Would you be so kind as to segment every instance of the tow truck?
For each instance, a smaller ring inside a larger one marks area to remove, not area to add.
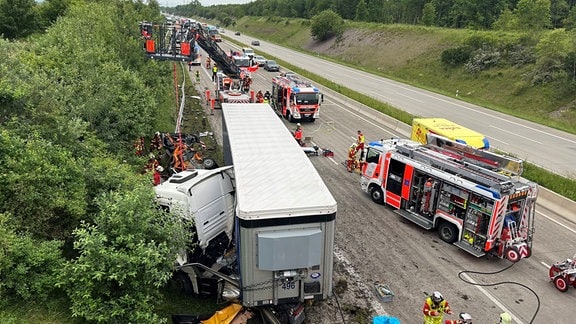
[[[395,213],[428,230],[437,229],[441,239],[477,257],[490,255],[516,262],[531,256],[534,228],[534,216],[538,185],[521,177],[523,169],[522,160],[465,145],[434,134],[428,134],[427,145],[406,139],[388,139],[369,143],[362,161],[361,189],[370,195],[373,201],[393,207]]]
[[[297,120],[306,120],[314,122],[319,116],[321,102],[323,97],[318,88],[311,84],[298,78],[295,74],[284,74],[272,78],[272,86],[271,105],[278,115],[285,117],[288,121],[293,122]]]

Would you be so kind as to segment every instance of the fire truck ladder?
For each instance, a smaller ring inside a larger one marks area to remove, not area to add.
[[[227,53],[220,48],[217,43],[212,39],[207,31],[199,24],[195,27],[199,35],[197,41],[201,48],[207,52],[210,57],[217,65],[219,70],[224,72],[227,75],[234,78],[238,78],[240,74],[240,70],[234,63]]]
[[[431,149],[424,146],[414,147],[399,145],[397,149],[399,153],[421,162],[462,177],[496,190],[500,193],[507,193],[513,190],[514,186],[509,177],[470,163],[456,159]]]
[[[523,171],[523,160],[510,156],[499,154],[485,150],[475,148],[446,138],[430,132],[427,136],[427,146],[440,151],[459,155],[461,159],[479,166],[512,176],[520,176]]]

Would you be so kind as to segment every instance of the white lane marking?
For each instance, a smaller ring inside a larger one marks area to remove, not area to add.
[[[501,310],[510,314],[514,321],[518,324],[525,324],[517,317],[508,309],[494,297],[487,291],[482,286],[474,285],[481,292],[500,308]],[[468,281],[475,284],[477,283],[465,273],[461,275]]]
[[[540,263],[545,267],[549,269],[551,266],[546,263],[542,261]]]
[[[491,125],[491,127],[499,130],[500,131],[516,136],[520,137],[525,139],[539,144],[543,144],[543,143],[532,139],[524,136],[519,135],[515,132],[511,132],[495,126]]]
[[[541,212],[537,211],[535,211],[539,214],[549,220],[553,222],[567,230],[575,234],[576,234],[576,230],[575,230],[571,228],[566,225],[565,225]]]
[[[371,121],[355,113],[354,113],[350,110],[345,108],[338,104],[336,104],[336,106],[344,110],[345,110],[352,115],[377,128],[393,136],[394,137],[401,137],[397,134],[395,134],[378,125]]]

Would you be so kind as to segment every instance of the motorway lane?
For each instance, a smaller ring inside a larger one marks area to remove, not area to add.
[[[366,95],[373,97],[417,116],[432,117],[443,117],[480,132],[488,136],[493,146],[503,151],[512,153],[519,157],[565,176],[576,178],[576,169],[573,162],[576,158],[576,135],[563,132],[451,98],[357,70],[292,50],[270,43],[260,41],[260,45],[257,50],[271,54],[281,59]],[[226,36],[248,44],[253,38],[243,35],[238,37],[229,32]]]
[[[352,105],[344,104],[342,99],[326,95],[319,121],[303,124],[305,136],[313,136],[314,143],[320,147],[332,149],[336,154],[334,159],[322,157],[310,157],[339,203],[337,222],[336,245],[343,255],[353,266],[353,271],[358,274],[366,286],[377,279],[391,284],[396,293],[394,302],[382,305],[386,312],[398,317],[405,323],[418,323],[421,318],[420,312],[425,292],[441,290],[457,312],[466,311],[472,313],[476,323],[496,322],[497,314],[505,309],[513,314],[517,323],[529,323],[537,305],[536,298],[527,290],[515,285],[503,285],[482,288],[469,285],[458,279],[458,273],[465,269],[488,272],[493,272],[507,267],[510,263],[504,260],[477,259],[453,246],[439,240],[435,232],[427,232],[397,216],[390,208],[373,203],[360,189],[358,175],[347,173],[341,163],[345,159],[347,147],[355,140],[356,129],[362,129],[369,140],[402,135],[396,131],[388,128]],[[542,304],[540,311],[534,323],[569,323],[572,319],[571,306],[576,300],[576,290],[572,289],[565,293],[558,292],[547,278],[547,265],[573,255],[576,250],[576,225],[554,213],[553,209],[539,204],[537,208],[536,230],[533,257],[522,261],[503,273],[486,276],[470,275],[476,282],[491,283],[499,281],[521,282],[536,291]],[[254,89],[270,89],[272,73],[260,70],[254,73]],[[218,109],[214,114],[213,122],[220,117]],[[217,121],[213,125],[217,127],[221,123]],[[289,128],[295,127],[285,121]],[[327,323],[334,320],[321,319]]]

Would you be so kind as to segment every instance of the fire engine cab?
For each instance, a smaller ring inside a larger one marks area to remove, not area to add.
[[[222,103],[250,103],[251,99],[249,95],[241,91],[244,85],[245,79],[237,80],[239,79],[234,79],[221,72],[217,72],[217,80],[216,97],[219,103],[220,107]]]
[[[428,230],[437,229],[442,240],[453,244],[477,257],[493,255],[516,262],[531,255],[534,227],[535,204],[538,191],[537,185],[521,177],[522,170],[522,161],[516,158],[474,148],[431,133],[426,144],[400,139],[394,139],[372,142],[367,146],[363,162],[361,184],[362,190],[369,194],[374,202],[386,204],[396,209],[394,212]]]
[[[272,78],[272,86],[271,105],[278,115],[283,116],[291,122],[298,120],[307,120],[313,122],[319,117],[319,112],[322,99],[322,96],[318,88],[306,82],[299,79],[291,73],[290,75],[280,75]]]

